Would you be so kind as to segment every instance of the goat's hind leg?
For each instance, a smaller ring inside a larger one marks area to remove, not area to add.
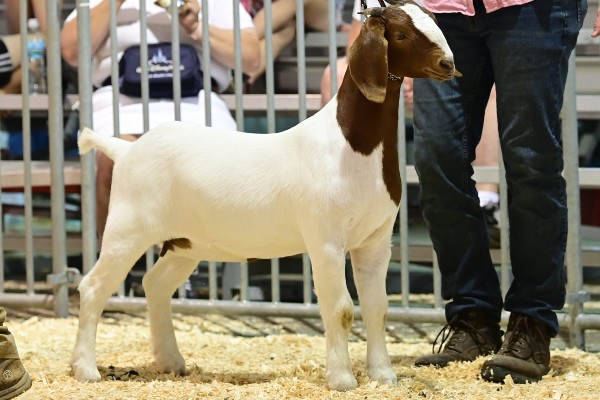
[[[151,346],[159,371],[166,373],[172,372],[178,375],[184,375],[186,371],[185,366],[185,361],[178,348],[172,322],[171,305],[171,298],[176,289],[190,276],[198,264],[198,260],[176,255],[176,251],[169,251],[159,259],[155,266],[143,277],[143,283],[148,305],[150,329],[151,333]]]
[[[397,378],[392,368],[385,341],[385,322],[388,306],[388,299],[386,293],[386,278],[391,252],[388,240],[374,247],[355,250],[350,252],[352,261],[354,281],[358,292],[363,319],[365,323],[367,332],[367,355],[368,373],[370,378],[384,384],[397,385]]]
[[[337,246],[320,244],[315,248],[308,248],[313,268],[315,289],[317,296],[325,329],[327,359],[326,372],[326,379],[329,387],[336,390],[347,390],[355,388],[358,384],[353,374],[348,349],[348,335],[353,323],[354,313],[354,308],[352,300],[348,292],[345,279],[345,251]]]
[[[150,245],[143,236],[134,233],[120,236],[113,235],[107,230],[103,243],[103,248],[99,258],[92,270],[84,277],[79,285],[80,300],[79,324],[76,342],[72,357],[72,369],[75,378],[82,382],[88,381],[92,382],[99,381],[101,377],[96,364],[96,354],[95,347],[97,327],[102,311],[109,297],[118,290],[119,285],[124,281],[128,272],[139,257]]]

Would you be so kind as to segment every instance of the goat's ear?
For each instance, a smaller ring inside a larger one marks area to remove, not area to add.
[[[364,96],[370,101],[378,103],[382,103],[385,99],[388,70],[387,53],[388,43],[384,36],[385,29],[383,18],[372,17],[367,19],[361,30],[359,35],[349,50],[349,66],[351,77]]]

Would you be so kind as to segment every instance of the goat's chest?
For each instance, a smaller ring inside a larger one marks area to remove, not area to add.
[[[343,154],[340,158],[339,169],[336,174],[340,180],[340,189],[348,198],[356,200],[358,206],[364,206],[368,212],[369,205],[379,201],[386,202],[392,199],[390,195],[386,182],[386,174],[384,162],[384,148],[382,143],[369,154],[365,155],[354,150],[348,146],[344,148]]]
[[[324,188],[324,192],[328,192],[333,200],[331,204],[330,215],[335,215],[339,229],[346,232],[348,244],[361,243],[383,227],[394,223],[398,209],[398,205],[391,196],[384,172],[383,159],[383,146],[379,146],[370,155],[365,155],[352,151],[346,151],[340,162],[338,174],[332,174],[328,188]]]

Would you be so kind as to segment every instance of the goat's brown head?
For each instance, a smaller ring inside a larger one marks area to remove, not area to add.
[[[433,14],[411,1],[393,1],[394,5],[384,7],[366,8],[363,13],[367,18],[358,37],[349,50],[349,69],[353,80],[365,97],[371,101],[381,103],[385,98],[388,78],[400,77],[431,78],[439,80],[447,80],[461,75],[455,68],[453,55],[443,34],[437,25]]]

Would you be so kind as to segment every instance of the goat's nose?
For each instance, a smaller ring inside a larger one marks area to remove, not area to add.
[[[440,60],[440,65],[445,68],[450,70],[454,69],[454,64],[452,61],[445,59],[441,61]]]

